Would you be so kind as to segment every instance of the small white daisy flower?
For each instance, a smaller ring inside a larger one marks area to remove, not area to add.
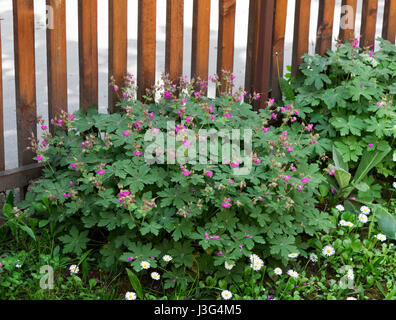
[[[330,245],[328,245],[324,247],[322,251],[322,253],[326,256],[330,256],[334,255],[335,251],[333,247]]]
[[[354,274],[353,270],[349,269],[347,273],[347,278],[351,280],[354,280]]]
[[[132,292],[126,292],[125,297],[126,300],[136,300],[136,293]]]
[[[361,212],[366,215],[369,215],[371,211],[370,208],[369,208],[366,206],[362,206],[360,209]]]
[[[281,268],[278,267],[274,269],[274,272],[275,274],[280,276],[280,274],[281,276],[283,272]]]
[[[149,269],[150,267],[150,263],[146,261],[142,261],[140,265],[142,268],[143,269]]]
[[[288,270],[287,274],[291,277],[296,279],[299,276],[297,272],[293,270]]]
[[[23,267],[22,266],[21,264],[18,264],[14,267],[19,268]]]
[[[349,297],[345,300],[358,300],[354,297]]]
[[[344,211],[344,206],[340,205],[338,205],[337,204],[336,209],[341,212]]]
[[[164,255],[162,259],[166,262],[168,262],[172,260],[174,258],[172,256],[168,255]]]
[[[226,290],[225,290],[223,291],[222,291],[221,295],[224,300],[228,300],[232,298],[232,293],[230,291]]]
[[[297,258],[299,254],[297,253],[291,253],[287,256],[290,258]]]
[[[342,226],[347,226],[347,222],[344,220],[340,220],[339,224]]]
[[[251,254],[250,257],[250,261],[253,262],[255,260],[260,259],[258,255],[254,254]]]
[[[310,254],[309,258],[311,262],[316,263],[318,260],[318,256],[316,254],[312,253],[313,254]]]
[[[74,274],[78,274],[79,270],[79,267],[76,265],[72,265],[69,267],[70,273]]]
[[[367,223],[368,219],[366,215],[362,213],[363,214],[360,214],[358,218],[360,222],[365,223]]]
[[[355,225],[351,222],[346,222],[346,226],[350,227],[350,228],[354,226]]]
[[[234,266],[234,264],[231,264],[227,262],[226,261],[224,265],[227,270],[231,270]]]
[[[160,275],[156,272],[152,272],[151,274],[151,278],[155,280],[160,280]]]
[[[377,234],[375,237],[382,242],[386,241],[387,238],[386,235],[382,234]]]
[[[392,185],[394,189],[396,189],[396,181],[395,182],[394,181]]]

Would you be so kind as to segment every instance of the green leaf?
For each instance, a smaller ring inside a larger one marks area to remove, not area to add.
[[[32,229],[26,225],[20,225],[20,229],[24,231],[35,241],[36,241],[36,238],[34,233]]]
[[[342,189],[346,188],[349,184],[351,178],[351,174],[348,172],[340,168],[336,168],[336,171],[334,175],[341,189]]]
[[[65,244],[64,250],[63,248],[64,253],[73,253],[77,255],[77,256],[81,255],[82,251],[86,248],[86,244],[88,243],[89,239],[87,238],[88,232],[89,231],[85,231],[80,233],[74,225],[71,230],[69,235],[65,235],[58,238]]]
[[[362,158],[360,162],[360,164],[356,172],[354,179],[354,183],[357,183],[363,179],[368,173],[371,169],[381,162],[384,157],[391,151],[391,147],[389,146],[387,147],[385,151],[379,151],[377,150],[373,152],[366,151]]]
[[[341,152],[333,145],[333,159],[337,168],[339,168],[343,169],[343,170],[348,172],[349,170],[348,165],[347,163],[343,161],[343,157]]]
[[[279,83],[282,94],[285,98],[287,100],[294,100],[295,98],[295,94],[294,96],[293,90],[291,86],[287,80],[281,77],[279,79]]]
[[[138,278],[130,269],[126,268],[126,269],[128,276],[128,277],[133,288],[136,292],[137,296],[141,299],[143,299],[143,295],[142,286]]]
[[[378,206],[376,206],[374,210],[374,214],[376,215],[378,219],[378,223],[379,227],[384,234],[389,238],[395,240],[396,240],[396,217],[391,215],[385,208]]]

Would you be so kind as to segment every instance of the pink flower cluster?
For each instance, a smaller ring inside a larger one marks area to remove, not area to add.
[[[228,198],[225,200],[226,201],[222,203],[222,207],[226,208],[226,209],[231,207],[231,200],[232,199]]]

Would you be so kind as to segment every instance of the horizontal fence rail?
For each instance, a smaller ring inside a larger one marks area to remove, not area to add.
[[[34,13],[34,0],[12,0],[13,15],[17,134],[19,168],[5,171],[4,128],[3,95],[2,79],[1,38],[0,31],[0,192],[15,188],[25,188],[31,180],[40,177],[42,165],[35,163],[34,154],[28,149],[29,143],[28,138],[37,133]],[[265,107],[267,98],[281,99],[281,95],[278,80],[283,74],[288,6],[291,0],[243,0],[244,5],[249,4],[249,14],[245,74],[245,88],[250,92],[256,91],[262,93],[262,98],[256,107]],[[166,32],[165,71],[175,83],[183,74],[183,52],[185,46],[191,45],[191,77],[208,80],[211,21],[211,0],[193,0],[192,25],[192,43],[184,43],[184,0],[166,0]],[[68,110],[67,53],[66,31],[68,22],[66,18],[66,0],[46,0],[52,26],[46,31],[48,94],[48,114],[50,119]],[[78,36],[80,109],[86,110],[89,106],[98,104],[98,0],[78,0]],[[155,82],[157,43],[157,14],[157,0],[138,0],[137,72],[138,98],[142,98]],[[108,81],[114,80],[116,85],[122,86],[127,70],[128,44],[127,31],[128,17],[127,12],[129,0],[108,0],[109,31],[109,46]],[[331,48],[335,38],[333,28],[335,19],[341,20],[338,38],[350,42],[355,35],[357,12],[357,0],[342,0],[341,16],[336,17],[336,0],[320,0],[319,5],[315,52],[322,55]],[[234,41],[238,28],[236,21],[237,0],[218,0],[217,73],[234,70]],[[312,0],[295,0],[292,55],[292,75],[297,74],[302,55],[308,52]],[[362,12],[360,24],[361,34],[360,45],[369,47],[374,45],[378,16],[378,0],[362,0]],[[396,35],[396,0],[385,0],[385,7],[382,19],[382,37],[394,43]],[[108,112],[116,112],[117,96],[109,86],[108,99]]]

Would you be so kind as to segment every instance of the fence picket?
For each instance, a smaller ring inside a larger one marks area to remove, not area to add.
[[[284,43],[286,26],[287,10],[287,0],[276,0],[275,5],[275,14],[273,31],[272,54],[272,80],[271,84],[272,90],[271,96],[275,99],[281,99],[281,94],[279,84],[279,77],[283,77],[284,59]]]
[[[156,0],[139,0],[138,7],[138,84],[138,98],[141,99],[146,93],[146,89],[150,89],[155,83],[156,57]]]
[[[32,151],[25,148],[29,147],[28,139],[37,133],[36,118],[36,90],[35,67],[35,47],[34,24],[34,2],[30,0],[13,0],[14,22],[14,43],[15,65],[16,104],[17,131],[18,149],[18,162],[20,166],[32,164],[34,155]]]
[[[114,76],[115,84],[119,87],[124,85],[124,78],[127,72],[127,0],[109,0],[109,62],[108,69],[109,83]],[[108,104],[110,114],[111,113],[117,111],[116,104],[118,101],[118,96],[113,87],[109,85],[108,94],[109,99]]]
[[[361,38],[361,46],[374,46],[375,37],[376,29],[377,9],[378,5],[378,0],[363,0],[362,15],[361,33],[362,37]]]
[[[2,75],[2,53],[1,32],[1,19],[0,22],[0,171],[1,171],[5,170],[5,166],[4,147],[4,132],[3,113],[3,96]]]
[[[342,3],[342,7],[343,7],[347,8],[345,12],[341,11],[341,21],[340,26],[339,39],[343,40],[344,41],[349,40],[354,37],[356,19],[357,5],[357,0],[343,0]],[[350,22],[349,19],[353,19]],[[344,6],[349,6],[347,7]]]
[[[217,74],[221,77],[223,69],[225,71],[233,72],[234,48],[235,20],[236,0],[219,0],[219,17],[218,40],[217,65]],[[220,90],[224,89],[224,83],[220,89]]]
[[[318,26],[317,32],[316,53],[319,54],[324,55],[328,49],[331,49],[332,43],[332,35],[334,16],[335,4],[335,0],[328,0],[326,1],[321,1],[319,5]]]
[[[192,42],[191,72],[191,77],[198,77],[206,81],[208,78],[209,54],[210,34],[210,8],[211,0],[194,0],[193,9],[193,19]]]
[[[396,0],[385,0],[384,16],[383,25],[382,37],[392,43],[395,43],[396,31]]]
[[[79,20],[79,49],[80,83],[80,109],[86,111],[88,107],[98,104],[98,51],[97,28],[97,0],[78,0],[79,10],[78,14]]]
[[[311,0],[296,0],[295,18],[294,33],[293,47],[292,58],[292,74],[296,75],[299,66],[302,61],[301,57],[303,54],[308,52],[309,44],[309,34],[310,16],[310,12]]]
[[[51,6],[52,24],[51,28],[47,28],[47,63],[48,85],[48,111],[49,119],[51,119],[58,115],[60,115],[62,110],[67,112],[68,108],[67,101],[67,69],[66,46],[66,19],[65,0],[55,1],[57,0],[47,0],[47,6]],[[51,127],[51,131],[53,132],[53,127],[50,123]]]
[[[169,75],[171,80],[175,82],[182,76],[183,70],[183,45],[184,23],[184,0],[167,0],[167,10],[166,33],[166,43],[165,72]]]

